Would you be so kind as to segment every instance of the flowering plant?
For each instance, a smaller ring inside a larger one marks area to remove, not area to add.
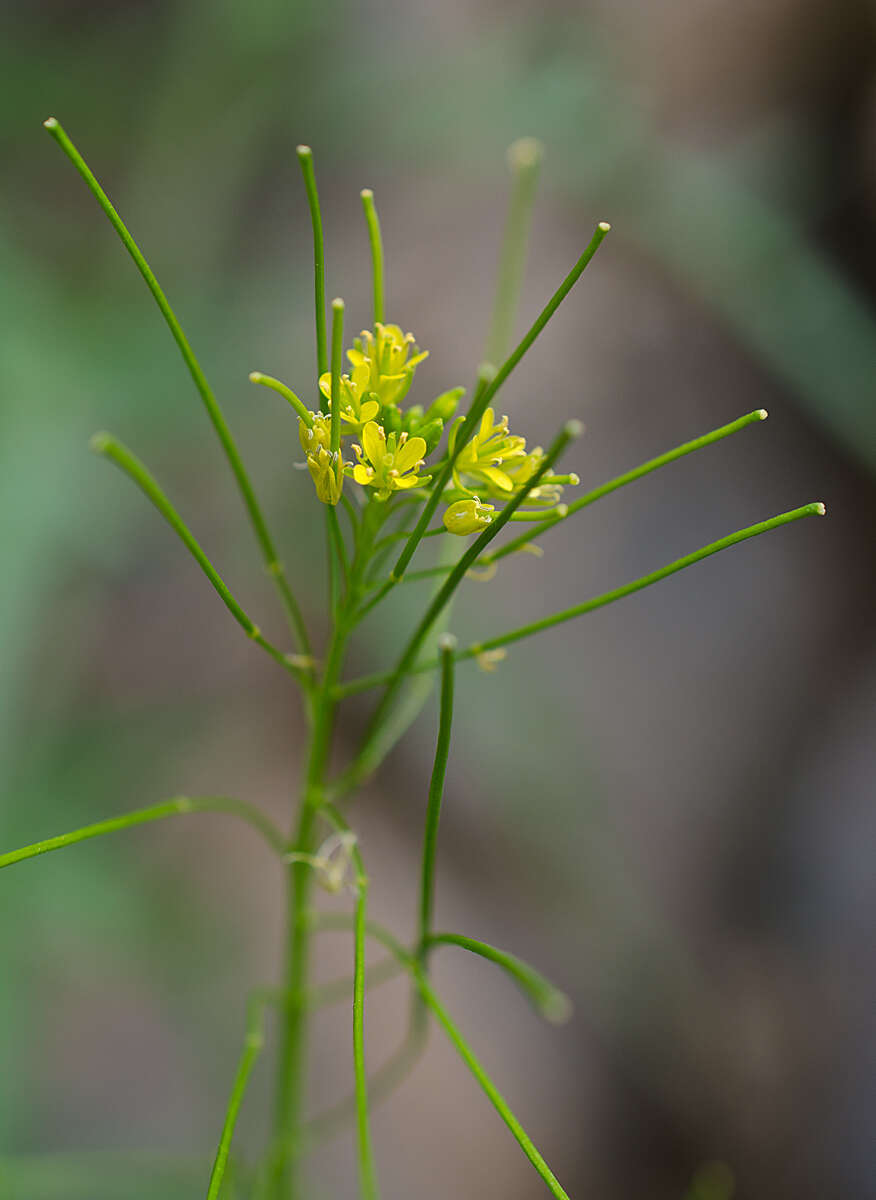
[[[0,868],[80,841],[170,816],[207,811],[230,813],[257,829],[285,873],[289,899],[282,984],[252,991],[245,1039],[207,1187],[208,1200],[231,1195],[231,1142],[251,1073],[264,1044],[264,1014],[271,1008],[279,1014],[275,1119],[249,1187],[252,1196],[280,1200],[303,1195],[305,1153],[338,1114],[304,1120],[306,1050],[310,1017],[321,996],[309,979],[309,942],[322,929],[342,927],[353,931],[352,1033],[355,1091],[350,1107],[355,1118],[361,1195],[370,1200],[379,1195],[369,1113],[421,1051],[430,1020],[442,1028],[552,1195],[568,1196],[452,1019],[429,979],[430,956],[441,946],[454,945],[496,963],[549,1020],[562,1020],[569,1001],[538,972],[512,954],[461,934],[433,929],[434,868],[445,771],[450,745],[456,665],[469,658],[492,670],[508,645],[627,596],[730,546],[803,517],[825,512],[816,502],[737,531],[640,578],[503,634],[464,647],[440,628],[459,585],[470,572],[491,572],[513,552],[540,552],[539,540],[549,529],[623,486],[767,417],[758,409],[562,503],[563,488],[580,485],[579,475],[554,469],[582,426],[569,420],[546,447],[530,448],[493,406],[496,396],[593,257],[610,228],[601,222],[578,260],[516,347],[510,345],[540,150],[529,138],[512,148],[513,189],[488,352],[466,406],[462,387],[452,387],[428,403],[414,403],[417,367],[426,356],[403,326],[385,321],[383,246],[372,192],[361,192],[373,266],[373,322],[344,353],[344,303],[334,299],[327,330],[322,228],[312,155],[307,147],[297,148],[312,218],[315,262],[316,370],[307,392],[317,400],[312,410],[287,384],[258,371],[250,379],[282,395],[295,411],[300,446],[325,518],[328,551],[330,631],[326,648],[316,651],[229,427],[168,300],[121,218],[58,121],[44,123],[97,199],[142,274],[170,329],[227,456],[268,571],[275,582],[296,646],[289,652],[269,641],[234,596],[179,513],[145,466],[112,435],[98,433],[91,444],[129,476],[179,536],[240,627],[290,676],[300,691],[310,741],[301,794],[288,832],[247,802],[222,796],[179,797],[0,855]],[[413,676],[433,673],[440,678],[439,727],[425,813],[417,936],[410,946],[367,918],[369,881],[359,840],[346,815],[348,802],[413,720],[414,707],[400,705]],[[357,679],[342,678],[347,645],[361,622],[398,585],[434,575],[437,589],[389,669]],[[398,1053],[375,1077],[365,1074],[365,991],[394,970],[405,972],[411,980],[411,1021]],[[374,689],[381,690],[357,752],[339,775],[330,775],[329,760],[337,709],[347,696]],[[312,900],[314,881],[332,893],[350,892],[353,910],[349,917],[320,913]],[[440,536],[449,555],[432,568],[409,570],[425,539]],[[366,940],[381,942],[389,958],[366,969]],[[494,539],[513,521],[527,528],[500,546]],[[389,573],[383,564],[399,549]],[[473,539],[458,553],[458,538]]]

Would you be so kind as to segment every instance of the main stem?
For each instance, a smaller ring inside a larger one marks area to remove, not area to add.
[[[287,879],[288,897],[287,957],[285,986],[288,998],[287,1017],[281,1032],[274,1134],[275,1155],[272,1183],[275,1200],[289,1200],[300,1195],[301,1131],[305,1088],[308,1011],[306,996],[309,979],[310,942],[310,899],[314,872],[305,860],[289,864]],[[314,850],[314,832],[321,803],[330,748],[335,706],[330,690],[339,674],[346,637],[340,621],[334,629],[321,688],[317,697],[302,799],[296,829],[291,842],[293,850],[299,854],[312,854]]]
[[[302,1193],[300,1173],[306,1072],[310,943],[312,928],[310,899],[314,872],[305,860],[290,863],[287,876],[288,912],[285,989],[288,1001],[279,1054],[271,1178],[272,1200],[298,1200]],[[301,805],[290,847],[297,855],[314,853],[316,821],[325,800],[326,779],[336,704],[335,688],[340,676],[346,644],[354,623],[352,616],[359,603],[362,577],[383,517],[380,507],[370,506],[363,515],[355,558],[344,601],[338,608],[327,653],[325,670],[315,701],[313,723]]]

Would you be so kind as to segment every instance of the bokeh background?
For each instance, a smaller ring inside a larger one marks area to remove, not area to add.
[[[389,310],[432,354],[416,380],[423,397],[471,379],[485,340],[506,200],[505,146],[525,133],[547,146],[519,325],[534,317],[601,218],[615,227],[599,256],[505,390],[503,406],[520,432],[542,442],[569,415],[588,426],[572,463],[587,487],[760,405],[771,419],[614,495],[544,539],[545,557],[507,560],[493,583],[465,585],[451,625],[465,639],[492,634],[626,581],[729,531],[816,498],[829,512],[713,559],[642,594],[516,647],[495,674],[462,668],[438,877],[438,923],[500,944],[535,962],[573,996],[576,1014],[565,1028],[545,1027],[493,968],[450,950],[435,961],[446,1001],[573,1197],[728,1200],[730,1165],[738,1198],[808,1200],[876,1196],[874,764],[874,469],[876,465],[876,8],[871,0],[410,0],[248,0],[5,0],[0,41],[0,380],[2,850],[181,792],[242,794],[286,820],[300,770],[302,718],[284,677],[243,638],[182,549],[126,480],[87,452],[88,435],[107,426],[149,462],[246,606],[276,639],[283,628],[211,428],[153,303],[100,211],[39,123],[53,113],[64,123],[126,217],[171,297],[237,434],[317,638],[325,631],[321,531],[288,409],[246,379],[258,367],[306,391],[313,374],[309,225],[293,146],[314,145],[326,221],[329,295],[344,294],[352,328],[369,319],[368,251],[357,192],[374,187],[387,245]],[[220,816],[165,823],[26,863],[0,877],[0,1196],[7,1200],[200,1196],[240,1045],[248,987],[277,978],[282,883],[254,837]],[[542,1187],[456,1056],[436,1033],[420,1069],[373,1120],[385,1196],[535,1198]],[[413,931],[417,859],[436,716],[432,701],[355,811],[373,880],[373,912],[405,937]],[[319,1017],[311,1060],[315,1109],[341,1097],[352,1083],[345,1006]],[[369,1062],[379,1064],[402,1037],[407,990],[401,981],[375,991],[368,1007]],[[424,595],[411,586],[358,643],[350,673],[380,666]],[[312,1196],[355,1196],[349,1132],[313,1153]],[[253,1155],[262,1147],[271,1091],[270,1049],[258,1071],[235,1145]],[[349,942],[333,934],[319,948],[322,979],[349,969]],[[354,744],[368,706],[352,704],[340,725],[339,756]]]

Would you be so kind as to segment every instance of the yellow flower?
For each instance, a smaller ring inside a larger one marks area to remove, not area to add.
[[[313,426],[309,427],[299,418],[299,439],[305,452],[307,465],[315,486],[318,498],[324,503],[334,506],[339,502],[343,488],[344,466],[340,453],[332,454],[330,450],[330,441],[331,433],[330,420],[325,414],[312,414]]]
[[[363,361],[354,365],[352,373],[342,375],[340,379],[340,416],[350,427],[346,432],[359,434],[365,423],[376,418],[380,410],[380,400],[370,389],[371,374],[367,362]],[[319,386],[322,393],[331,404],[331,372],[326,372],[319,378]]]
[[[398,404],[403,399],[411,384],[416,367],[428,356],[428,352],[420,352],[411,333],[404,334],[399,326],[392,324],[385,325],[378,322],[375,326],[375,332],[365,331],[355,340],[354,349],[348,351],[347,356],[353,367],[353,379],[358,368],[368,373],[360,376],[367,391],[373,392],[381,405]]]
[[[431,481],[431,476],[421,476],[416,473],[423,464],[423,457],[426,452],[426,442],[419,436],[410,437],[407,433],[390,433],[388,438],[383,428],[374,421],[367,422],[362,431],[362,446],[353,445],[358,461],[353,470],[353,478],[358,484],[377,488],[376,499],[387,500],[393,491],[423,486]]]
[[[443,523],[449,532],[462,536],[466,536],[480,531],[491,523],[495,510],[492,505],[484,504],[476,497],[457,501],[449,506],[443,516]]]
[[[526,458],[525,439],[508,433],[508,418],[504,416],[496,424],[494,409],[486,408],[478,431],[465,446],[459,455],[454,466],[453,476],[457,487],[466,492],[472,491],[462,480],[463,476],[486,484],[492,495],[505,496],[512,492],[520,481],[513,478],[511,472],[520,461]],[[449,452],[453,454],[458,428],[457,424],[449,436]]]

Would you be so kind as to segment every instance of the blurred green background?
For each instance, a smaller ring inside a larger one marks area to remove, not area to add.
[[[263,0],[5,0],[0,33],[0,521],[3,530],[0,850],[183,792],[241,794],[287,819],[300,765],[301,715],[283,677],[242,638],[181,548],[129,483],[86,451],[92,431],[109,427],[150,464],[250,613],[278,640],[283,628],[211,428],[150,297],[92,198],[39,124],[57,115],[118,205],[172,300],[239,439],[316,637],[324,630],[321,532],[289,412],[245,377],[259,367],[305,393],[314,373],[308,219],[293,146],[314,146],[326,222],[329,294],[346,297],[351,329],[369,320],[368,251],[357,192],[374,187],[387,246],[388,312],[432,352],[418,375],[419,399],[471,378],[486,335],[506,197],[505,147],[515,136],[537,135],[547,146],[519,326],[533,318],[602,218],[615,226],[608,243],[503,393],[515,430],[541,442],[569,415],[588,426],[572,463],[587,487],[760,405],[772,419],[615,495],[545,538],[545,559],[508,560],[492,584],[466,584],[451,625],[464,638],[487,636],[616,585],[736,528],[816,498],[828,503],[828,522],[802,522],[515,649],[494,675],[462,669],[440,861],[438,921],[531,958],[574,997],[572,1024],[546,1030],[492,968],[447,954],[436,973],[448,1003],[572,1196],[724,1199],[722,1175],[694,1177],[712,1159],[731,1165],[740,1198],[876,1196],[874,1050],[874,468],[876,464],[876,44],[871,0],[664,0],[334,2]],[[0,1198],[190,1197],[202,1193],[242,1035],[247,988],[276,978],[282,909],[281,883],[253,836],[218,816],[147,828],[25,864],[0,876]],[[378,1160],[386,1197],[536,1197],[541,1187],[463,1068],[436,1035],[417,1075],[374,1117]],[[409,935],[435,714],[429,706],[355,812],[372,873],[374,915]],[[351,1082],[346,1015],[338,1008],[319,1018],[311,1064],[315,1107],[345,1094]],[[401,1038],[406,998],[401,982],[376,991],[368,1009],[369,1062],[378,1064]],[[358,645],[349,672],[381,665],[413,618],[413,586]],[[351,1137],[313,1155],[313,1196],[354,1196]],[[241,1121],[238,1146],[253,1155],[262,1147],[272,1071],[266,1054]],[[348,970],[349,944],[335,935],[319,949],[323,978]],[[349,705],[338,752],[354,744],[368,706]]]

